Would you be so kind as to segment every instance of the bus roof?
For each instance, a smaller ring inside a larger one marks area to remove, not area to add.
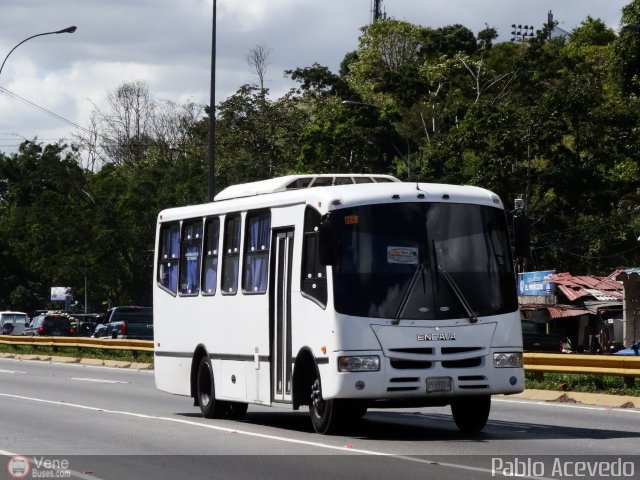
[[[166,209],[159,213],[158,222],[195,217],[274,207],[302,204],[313,205],[322,215],[333,209],[361,205],[396,202],[431,202],[466,203],[490,206],[503,209],[504,207],[499,197],[490,191],[479,187],[424,183],[401,182],[393,177],[388,177],[394,179],[381,183],[370,183],[349,184],[278,190],[273,193],[264,193],[221,199],[219,194],[214,202],[196,205]],[[239,192],[256,188],[254,184],[267,185],[286,185],[294,176],[289,176],[235,186]]]
[[[230,186],[223,190],[215,196],[214,201],[226,200],[230,199],[299,189],[305,188],[338,185],[348,185],[364,183],[377,183],[400,182],[397,178],[387,175],[349,174],[320,174],[314,175],[312,174],[292,175]]]

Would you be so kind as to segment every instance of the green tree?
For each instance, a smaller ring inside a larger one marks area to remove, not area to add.
[[[489,27],[489,25],[485,23],[485,28],[479,32],[477,36],[479,49],[480,48],[485,50],[489,50],[493,45],[493,41],[498,38],[497,30],[493,27]]]
[[[618,38],[614,44],[615,64],[619,77],[620,85],[624,94],[631,94],[638,95],[640,92],[640,80],[639,76],[640,68],[640,32],[634,28],[622,29]],[[622,9],[622,16],[621,23],[625,24],[636,25],[640,24],[640,0],[633,0]]]
[[[570,44],[573,45],[582,47],[587,46],[604,46],[613,42],[616,38],[614,31],[606,26],[606,24],[600,19],[595,19],[588,15],[587,18],[580,25],[571,32]]]
[[[298,107],[298,103],[290,94],[277,101],[271,101],[256,85],[243,85],[236,93],[225,100],[217,107],[217,157],[216,176],[219,180],[219,189],[232,184],[268,178],[289,173],[295,167],[298,151],[296,146],[299,133],[304,123],[304,112]]]
[[[22,144],[18,153],[1,157],[0,176],[5,184],[0,230],[3,234],[8,265],[15,275],[9,283],[9,297],[20,302],[17,307],[31,309],[34,305],[46,303],[51,286],[80,287],[83,283],[83,257],[88,254],[90,246],[79,232],[89,227],[91,217],[86,215],[94,200],[88,191],[84,173],[78,166],[75,152],[60,144],[42,146],[34,142],[27,141]]]

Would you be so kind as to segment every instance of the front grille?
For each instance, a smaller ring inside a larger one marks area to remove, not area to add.
[[[418,354],[429,355],[433,354],[433,348],[397,348],[393,349],[389,349],[390,352],[399,353]]]
[[[485,383],[487,380],[486,376],[482,375],[469,375],[465,376],[458,376],[458,385],[459,389],[464,390],[480,390],[489,388],[488,384]],[[482,382],[484,383],[477,383]]]
[[[410,391],[414,391],[418,390],[418,387],[388,387],[387,390],[387,392],[399,392]]]
[[[442,361],[441,364],[443,368],[471,368],[476,367],[481,365],[482,361],[482,357],[477,357],[473,358],[457,360]]]
[[[389,379],[390,383],[414,383],[419,381],[420,379],[417,377],[395,377],[397,378],[393,378]]]
[[[392,368],[397,369],[403,370],[412,369],[426,369],[431,368],[432,362],[427,361],[409,360],[394,359],[390,359],[390,364]]]
[[[483,349],[483,347],[444,347],[440,350],[442,354],[449,354],[466,353],[471,352],[478,351]]]

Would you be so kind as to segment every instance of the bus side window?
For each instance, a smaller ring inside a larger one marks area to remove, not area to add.
[[[178,274],[180,227],[179,222],[161,226],[160,237],[159,254],[158,283],[167,290],[175,294],[178,286]]]
[[[319,251],[319,227],[322,220],[320,213],[311,207],[307,207],[305,213],[304,228],[303,249],[302,256],[301,289],[304,295],[309,297],[315,301],[323,307],[327,305],[327,283],[326,279],[327,271],[326,266],[321,265]]]
[[[267,289],[269,252],[270,244],[270,211],[264,211],[256,213],[251,212],[247,214],[243,263],[243,293],[265,293]]]
[[[241,227],[241,218],[239,214],[235,214],[226,216],[225,220],[223,249],[222,253],[223,257],[222,262],[222,279],[221,284],[222,294],[233,295],[237,293],[238,287],[239,266]]]
[[[215,295],[217,286],[218,262],[219,234],[220,221],[218,217],[214,217],[206,219],[205,226],[204,253],[202,278],[203,290],[203,295]]]
[[[183,223],[183,229],[181,246],[180,269],[180,294],[185,295],[198,295],[200,288],[200,267],[202,247],[202,219]]]

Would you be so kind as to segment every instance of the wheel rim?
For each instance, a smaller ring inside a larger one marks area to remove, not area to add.
[[[312,385],[311,392],[311,401],[314,412],[318,417],[322,417],[324,413],[325,407],[325,403],[322,398],[320,384],[319,379],[316,379]]]
[[[205,406],[209,405],[211,398],[211,381],[210,372],[207,364],[203,363],[199,371],[199,395],[200,405]]]

